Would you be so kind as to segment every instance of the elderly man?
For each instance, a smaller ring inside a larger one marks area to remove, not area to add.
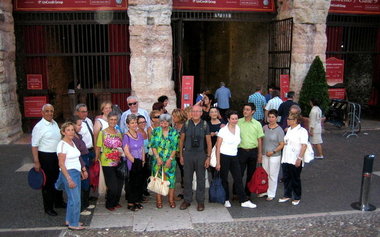
[[[151,120],[147,111],[143,109],[139,108],[138,101],[138,97],[134,96],[129,96],[127,99],[127,103],[129,107],[129,110],[126,111],[122,114],[120,122],[120,127],[123,133],[128,131],[128,128],[126,124],[126,119],[129,114],[142,115],[145,117],[147,123],[147,127],[150,127],[151,125]]]
[[[45,185],[42,189],[43,202],[45,213],[51,216],[57,216],[57,212],[54,210],[54,206],[57,208],[65,208],[66,206],[63,200],[62,191],[57,191],[54,186],[59,174],[59,169],[57,153],[56,152],[58,143],[61,139],[60,130],[57,123],[53,120],[54,108],[51,104],[45,104],[42,108],[42,119],[34,126],[32,133],[32,139],[31,144],[35,170],[38,171],[42,168],[46,176],[46,181]]]
[[[206,168],[208,168],[210,161],[210,155],[212,149],[210,131],[207,122],[201,120],[202,109],[199,105],[194,105],[191,112],[192,118],[186,122],[181,131],[180,140],[180,161],[183,166],[184,164],[184,200],[180,207],[181,211],[187,209],[191,204],[193,196],[192,189],[193,173],[196,172],[197,181],[196,200],[198,202],[197,211],[204,211],[205,189],[205,176]],[[205,139],[207,146],[207,156],[205,153]],[[183,152],[183,147],[186,150]]]
[[[287,120],[290,110],[290,108],[294,105],[298,105],[297,103],[293,101],[293,96],[294,98],[295,92],[293,91],[289,91],[287,94],[287,101],[283,102],[279,107],[278,110],[278,114],[280,118],[281,118],[279,123],[282,128],[285,129],[287,126]]]

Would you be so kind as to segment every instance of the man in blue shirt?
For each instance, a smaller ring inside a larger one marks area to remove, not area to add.
[[[220,112],[221,116],[225,119],[225,113],[230,107],[230,103],[231,93],[229,88],[225,87],[225,83],[224,82],[220,82],[220,88],[217,89],[215,93],[215,98],[217,102],[217,106]]]
[[[265,97],[261,94],[261,88],[257,88],[254,94],[250,95],[248,99],[248,103],[253,103],[256,107],[256,111],[253,115],[253,118],[260,122],[262,125],[264,121],[264,110],[266,103]]]

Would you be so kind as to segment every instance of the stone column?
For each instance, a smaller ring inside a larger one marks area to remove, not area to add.
[[[130,35],[130,47],[131,53],[130,70],[131,76],[132,94],[138,96],[140,101],[139,107],[146,109],[150,111],[153,103],[156,102],[159,96],[164,95],[169,97],[168,111],[171,112],[176,106],[176,95],[174,91],[174,83],[171,79],[172,75],[172,35],[171,24],[172,0],[129,0],[128,12],[130,23],[129,29]]]
[[[279,20],[293,17],[293,37],[291,62],[290,85],[290,89],[296,91],[296,100],[298,100],[299,92],[301,89],[303,81],[305,78],[311,64],[315,57],[318,55],[325,64],[325,54],[327,45],[326,30],[326,20],[330,4],[330,0],[277,0],[278,12],[277,19]]]
[[[21,113],[20,115],[18,100],[16,92],[17,86],[15,64],[15,46],[14,23],[12,13],[12,0],[2,0],[0,3],[0,144],[8,144],[20,137],[22,133]]]

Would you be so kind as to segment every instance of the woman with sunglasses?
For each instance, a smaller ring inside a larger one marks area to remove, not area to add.
[[[144,190],[143,195],[146,196],[150,196],[150,194],[147,189],[147,181],[151,174],[151,160],[149,154],[148,156],[149,148],[149,142],[147,130],[147,122],[144,116],[138,114],[137,119],[137,132],[141,134],[144,139],[144,144],[145,162],[143,167],[144,179]],[[142,202],[143,202],[147,201],[145,197],[144,196]]]

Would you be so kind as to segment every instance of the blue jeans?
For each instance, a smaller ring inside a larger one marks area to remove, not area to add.
[[[64,189],[67,195],[68,203],[67,201],[66,218],[66,222],[68,222],[69,226],[76,227],[80,226],[79,225],[80,211],[81,205],[81,175],[80,171],[73,169],[69,169],[68,172],[71,178],[76,185],[76,187],[74,188],[69,188],[69,184],[64,176],[61,171],[57,182],[62,181],[64,185]]]

